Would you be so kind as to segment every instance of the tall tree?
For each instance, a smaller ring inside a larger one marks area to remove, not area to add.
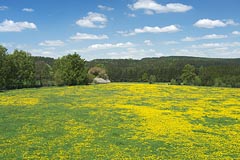
[[[183,84],[188,85],[193,85],[196,77],[195,68],[193,65],[188,64],[186,65],[185,65],[182,71],[182,73],[181,78],[183,82]]]
[[[52,80],[51,70],[52,70],[51,66],[46,63],[47,62],[41,61],[36,61],[35,64],[35,72],[36,82],[38,86],[46,86],[50,85],[50,84]]]
[[[54,67],[55,75],[54,75],[57,85],[73,85],[86,84],[87,82],[87,73],[85,67],[85,60],[80,57],[77,53],[73,53],[75,54],[70,54],[68,55],[58,59],[55,63]]]
[[[145,71],[145,73],[143,73],[141,80],[144,82],[148,82],[148,75]]]
[[[217,69],[213,69],[212,67],[207,67],[209,68],[201,66],[199,69],[199,77],[201,80],[201,85],[207,86],[211,86],[214,85],[214,81],[213,74],[219,72],[215,70]],[[219,81],[219,79],[217,76],[216,79],[217,77]]]
[[[0,90],[3,89],[5,89],[6,75],[7,73],[5,72],[5,68],[6,66],[5,65],[7,53],[7,49],[1,45],[0,46]]]
[[[7,70],[9,74],[7,76],[7,88],[17,88],[30,87],[35,85],[34,70],[34,64],[32,58],[30,54],[24,51],[20,50],[16,50],[12,53],[14,54],[9,55],[7,59]]]
[[[156,76],[154,75],[150,75],[149,79],[149,83],[152,84],[156,82]]]

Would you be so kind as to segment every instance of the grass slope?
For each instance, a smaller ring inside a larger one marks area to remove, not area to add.
[[[122,159],[126,158],[137,159],[240,159],[240,138],[239,134],[240,124],[240,90],[227,88],[190,87],[184,86],[169,86],[165,84],[153,84],[113,83],[105,85],[78,86],[72,87],[53,87],[49,88],[14,90],[0,93],[0,159]]]

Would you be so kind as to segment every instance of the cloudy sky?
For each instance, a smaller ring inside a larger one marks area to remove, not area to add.
[[[60,57],[69,53],[77,52],[84,58],[88,60],[103,58],[130,58],[139,59],[145,57],[175,56],[194,56],[203,57],[240,58],[240,0],[0,0],[0,44],[4,45],[11,53],[15,48],[27,51],[36,56]]]

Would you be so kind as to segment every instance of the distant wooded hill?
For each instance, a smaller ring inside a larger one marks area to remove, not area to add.
[[[140,60],[124,59],[99,59],[93,60],[87,63],[88,67],[90,67],[98,65],[102,66],[106,68],[108,74],[112,81],[121,82],[130,82],[141,81],[142,75],[146,72],[148,76],[152,75],[156,75],[156,81],[161,82],[169,82],[173,79],[179,80],[183,69],[186,64],[192,64],[196,69],[196,74],[202,74],[203,81],[206,80],[205,85],[213,85],[216,79],[220,78],[224,81],[229,81],[238,79],[240,83],[240,58],[236,59],[231,59],[209,58],[190,57],[178,56],[169,56],[171,57],[149,58],[144,58]]]
[[[185,65],[189,64],[194,66],[196,74],[201,78],[201,85],[212,86],[221,83],[225,86],[230,87],[240,87],[240,58],[233,59],[215,58],[185,57],[187,56],[168,56],[170,57],[150,58],[144,58],[140,60],[128,59],[97,59],[90,61],[86,61],[86,67],[89,68],[96,66],[102,67],[106,69],[108,75],[111,81],[116,82],[143,82],[143,75],[149,77],[153,74],[156,78],[156,82],[169,82],[173,79],[180,82],[181,80],[182,71]],[[54,63],[54,58],[38,57],[34,57],[35,62],[36,61],[40,60],[45,62],[52,66]]]

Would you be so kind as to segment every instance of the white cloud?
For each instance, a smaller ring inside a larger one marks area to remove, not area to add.
[[[26,29],[37,29],[37,27],[34,23],[26,22],[28,21],[20,22],[15,22],[11,20],[6,20],[1,23],[0,24],[0,32],[20,32]]]
[[[164,54],[153,49],[143,49],[139,48],[141,49],[135,48],[126,48],[125,50],[118,52],[112,52],[106,53],[108,56],[108,58],[115,59],[128,59],[130,58],[135,59],[139,59],[149,57],[156,57],[163,56]]]
[[[0,6],[0,11],[3,11],[8,9],[8,7],[6,6]]]
[[[154,44],[150,41],[152,40],[146,40],[145,39],[144,44],[148,46],[152,46]]]
[[[192,45],[192,48],[206,49],[207,48],[221,48],[225,47],[223,48],[230,47],[238,47],[240,46],[240,42],[231,42],[227,43],[207,43],[196,45]]]
[[[221,47],[221,44],[219,43],[203,43],[205,44],[196,45],[192,45],[192,48],[210,48]]]
[[[236,26],[240,24],[231,19],[227,19],[229,20],[224,20],[225,24],[227,25],[231,25]]]
[[[134,32],[124,31],[117,31],[117,33],[122,35],[123,36],[128,36],[135,35],[135,33]]]
[[[138,28],[133,31],[136,33],[163,33],[167,32],[165,33],[177,32],[181,30],[175,25],[169,25],[171,26],[161,27],[163,28],[157,27],[153,27],[145,26],[144,28],[140,29],[138,29]]]
[[[6,48],[10,47],[9,48],[11,47],[12,48],[14,44],[12,43],[8,43],[0,42],[0,44]]]
[[[77,22],[76,20],[76,24],[82,27],[93,28],[104,28],[106,25],[107,21],[108,21],[106,16],[103,14],[91,12],[90,13],[89,11],[88,16],[84,17],[83,18],[78,20]]]
[[[138,1],[131,5],[128,5],[129,8],[133,10],[143,9],[146,15],[147,14],[161,13],[176,12],[184,12],[188,11],[192,9],[192,6],[186,5],[179,3],[169,3],[165,5],[162,5],[158,3],[153,0],[138,0]]]
[[[205,19],[201,19],[197,21],[194,25],[194,26],[202,28],[210,28],[221,27],[225,27],[226,25],[225,23],[220,20],[215,20]]]
[[[172,55],[178,55],[183,56],[181,55],[190,56],[206,57],[223,58],[228,58],[239,57],[240,52],[239,48],[240,46],[240,42],[236,41],[237,42],[230,42],[212,43],[206,43],[194,45],[190,46],[192,47],[182,48],[173,49],[171,50]]]
[[[183,39],[181,40],[184,41],[189,42],[201,40],[205,40],[216,39],[223,39],[229,37],[226,35],[219,35],[215,34],[211,34],[209,35],[205,35],[201,37],[186,37]]]
[[[152,27],[146,26],[142,28],[138,28],[134,29],[135,30],[131,32],[123,31],[118,31],[118,33],[124,36],[130,36],[142,33],[171,33],[180,31],[180,27],[179,29],[178,26],[174,25],[169,25],[171,26],[167,26],[160,28],[162,27]]]
[[[97,49],[98,53],[102,53],[100,52],[103,51],[103,54],[106,55],[106,54],[105,50],[109,50],[111,53],[111,51],[115,52],[115,50],[121,49],[125,49],[130,48],[136,46],[132,43],[130,42],[126,42],[124,43],[114,43],[116,44],[111,43],[95,44],[88,46],[87,48],[77,49],[66,50],[67,53],[78,52],[76,53],[81,53],[85,54],[86,53],[90,53],[90,54],[94,53],[94,58],[95,56],[94,60],[96,58],[96,54],[95,53],[97,52],[93,52],[91,51],[96,51]]]
[[[27,12],[34,12],[34,9],[30,8],[23,8],[22,11]]]
[[[125,42],[127,43],[120,43],[112,44],[108,43],[102,44],[94,44],[88,47],[88,49],[93,50],[106,49],[121,48],[125,48],[134,46],[134,44],[130,42]]]
[[[60,56],[66,54],[61,52],[62,51],[57,51],[51,48],[35,49],[33,48],[27,51],[30,53],[34,56],[40,56],[49,57],[58,58]]]
[[[40,46],[44,46],[51,47],[63,46],[65,43],[63,41],[59,40],[46,40],[43,42],[39,43]]]
[[[236,44],[225,43],[221,43],[219,44],[213,44],[207,45],[208,47],[205,46],[201,48],[186,48],[176,49],[172,49],[172,55],[176,55],[181,56],[183,55],[188,56],[207,57],[218,58],[239,58],[240,50],[237,46],[237,48],[233,48],[232,46],[236,46],[240,44],[234,43]],[[227,45],[225,46],[219,46],[222,44]],[[228,46],[230,47],[225,47]]]
[[[238,31],[233,31],[232,34],[235,35],[240,35],[240,32]]]
[[[99,40],[106,39],[110,38],[106,35],[98,35],[83,33],[75,33],[77,34],[71,37],[70,38],[70,39],[75,40]]]
[[[0,41],[0,45],[2,45],[11,51],[15,49],[24,50],[26,50],[30,47],[26,44],[18,44],[14,42],[9,42],[5,43],[3,42],[1,43]]]
[[[147,15],[154,15],[154,12],[151,10],[146,10],[143,12]]]
[[[98,8],[102,10],[111,11],[115,9],[107,6],[99,5],[98,4]]]
[[[205,19],[201,19],[197,21],[194,25],[195,27],[204,28],[212,28],[221,27],[225,27],[229,25],[237,25],[239,24],[230,19],[228,20],[217,20]]]
[[[183,56],[181,55],[187,56],[202,57],[208,57],[207,53],[205,51],[196,49],[188,49],[184,48],[182,49],[174,49],[170,50],[174,53],[171,55],[178,56]]]
[[[30,50],[32,54],[36,54],[36,53],[41,55],[48,56],[52,54],[53,52],[52,51],[37,49],[33,49],[31,50]]]
[[[164,41],[166,42],[162,42],[166,45],[170,45],[179,44],[179,42],[175,41]]]
[[[132,18],[136,17],[136,15],[132,13],[127,14],[128,17],[132,17]]]

